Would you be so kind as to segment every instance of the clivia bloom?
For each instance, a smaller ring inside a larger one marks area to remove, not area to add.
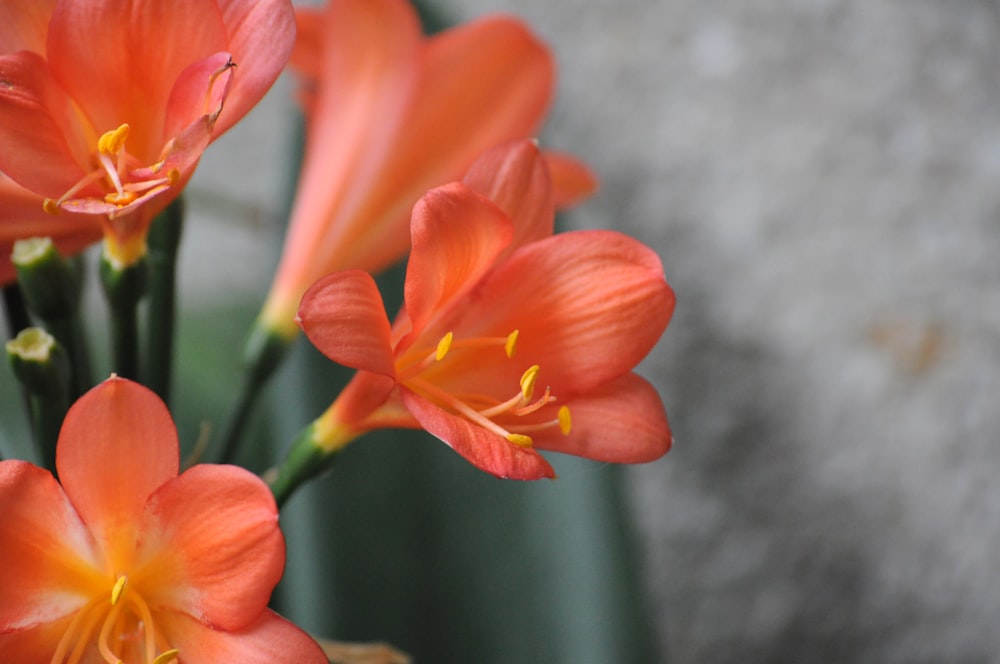
[[[325,414],[308,430],[314,445],[331,453],[368,429],[394,427],[422,428],[442,440],[477,467],[503,478],[532,479],[555,476],[552,467],[536,450],[547,449],[610,462],[633,463],[654,460],[669,450],[672,438],[660,397],[649,383],[631,371],[660,338],[672,314],[674,298],[655,253],[637,241],[613,231],[577,231],[552,236],[552,200],[546,165],[532,142],[518,142],[490,152],[471,169],[465,180],[432,190],[413,208],[412,249],[405,280],[405,305],[392,326],[371,276],[356,270],[330,274],[306,293],[299,312],[301,325],[311,342],[331,360],[360,370]]]
[[[319,646],[302,631],[266,608],[272,590],[282,574],[285,552],[274,499],[266,485],[250,472],[234,466],[196,465],[178,476],[178,443],[174,424],[160,399],[139,384],[112,377],[83,396],[69,411],[60,434],[56,461],[61,487],[52,474],[25,461],[0,461],[0,651],[3,661],[24,664],[139,664],[247,662],[326,663]]]
[[[65,211],[94,215],[102,227],[109,258],[127,266],[145,254],[145,235],[152,218],[179,194],[207,145],[242,117],[271,86],[288,59],[294,39],[294,15],[289,0],[190,0],[179,4],[140,0],[126,4],[109,0],[7,0],[0,11],[0,170],[24,187],[45,198],[44,209],[53,214]]]
[[[293,320],[302,294],[319,278],[335,270],[354,268],[375,273],[401,259],[409,248],[409,214],[415,202],[430,188],[459,179],[480,153],[502,142],[534,136],[551,102],[556,74],[550,50],[520,21],[507,17],[487,17],[425,38],[417,14],[407,0],[330,0],[324,9],[297,8],[298,38],[291,62],[304,80],[302,95],[307,118],[305,155],[285,246],[272,287],[259,318],[258,327],[290,340],[299,332]],[[576,160],[552,157],[560,175],[560,199],[567,204],[597,186],[589,171]]]

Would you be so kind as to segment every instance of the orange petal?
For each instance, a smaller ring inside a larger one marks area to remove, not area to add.
[[[518,446],[464,419],[448,413],[422,397],[401,386],[400,391],[405,405],[424,429],[447,444],[476,467],[503,479],[531,480],[555,477],[554,471],[548,462],[535,450]]]
[[[51,473],[22,461],[0,461],[0,552],[0,634],[7,631],[24,629],[61,618],[75,612],[86,603],[88,590],[95,579],[100,582],[100,558],[87,530]]]
[[[295,39],[295,19],[293,7],[287,0],[217,0],[228,35],[228,46],[223,49],[231,53],[238,70],[226,100],[226,104],[215,126],[215,136],[220,135],[243,117],[268,91],[284,68],[291,54]]]
[[[133,546],[136,523],[150,494],[178,472],[178,442],[175,426],[165,405],[153,392],[136,383],[113,376],[82,396],[69,410],[62,426],[57,446],[56,466],[63,486],[73,505],[95,535],[112,562],[128,560]]]
[[[234,76],[232,64],[234,62],[230,53],[223,51],[208,56],[190,64],[180,73],[171,91],[165,111],[166,115],[164,131],[165,137],[174,137],[182,133],[193,124],[198,124],[203,117],[209,116],[208,128],[210,132],[215,127],[215,120],[227,99]],[[209,142],[205,139],[204,146]]]
[[[68,616],[62,619],[30,628],[7,633],[0,632],[0,652],[3,656],[3,661],[19,664],[50,664],[56,646],[68,627],[72,617]]]
[[[271,593],[281,576],[285,558],[283,537],[278,526],[278,512],[271,492],[257,476],[237,466],[197,465],[165,484],[151,496],[138,531],[141,535],[136,558],[145,563],[143,585],[149,587],[150,601],[188,614],[204,623],[228,630],[240,629],[251,623],[266,606]]]
[[[659,258],[651,249],[631,238],[613,231],[579,231],[561,234],[521,247],[476,289],[474,300],[467,303],[465,319],[477,335],[487,330],[500,335],[519,328],[517,363],[499,364],[497,370],[510,372],[502,378],[489,374],[489,367],[483,367],[476,378],[487,384],[497,380],[517,381],[517,371],[536,363],[542,367],[539,377],[561,398],[582,393],[629,371],[642,360],[658,340],[672,315],[675,297],[664,279]],[[462,329],[455,329],[456,337],[462,337]]]
[[[0,169],[16,182],[42,196],[57,198],[82,178],[87,164],[87,147],[79,136],[81,132],[71,101],[53,78],[42,56],[29,52],[21,52],[0,57],[0,142],[4,147],[0,152]]]
[[[499,208],[461,183],[454,183],[428,192],[414,207],[411,226],[412,246],[405,283],[406,309],[416,337],[433,318],[449,315],[443,309],[473,287],[493,266],[497,257],[510,243],[512,236],[512,224]],[[440,325],[448,322],[439,320]]]
[[[317,282],[303,297],[299,310],[299,322],[311,342],[328,358],[342,365],[393,377],[395,373],[393,352],[390,340],[390,326],[378,288],[370,275],[358,269],[334,273]]]
[[[670,449],[673,439],[662,402],[654,387],[634,373],[628,373],[568,402],[572,418],[572,431],[565,437],[556,429],[539,432],[534,438],[537,447],[606,462],[619,463],[643,463],[658,459]]]
[[[494,202],[513,221],[514,237],[507,249],[508,253],[517,247],[553,234],[554,208],[551,183],[546,163],[536,145],[533,141],[523,139],[505,143],[486,152],[471,166],[463,181],[470,188]]]
[[[555,206],[559,209],[565,209],[574,206],[596,192],[599,186],[599,180],[594,172],[582,161],[568,154],[550,151],[545,151],[544,156],[551,178],[555,202]]]
[[[252,625],[238,631],[225,631],[212,629],[181,614],[165,614],[161,624],[171,646],[180,649],[180,662],[205,663],[219,663],[238,662],[242,664],[327,664],[327,660],[318,644],[299,628],[270,610],[264,610]]]
[[[294,46],[289,61],[289,65],[299,76],[303,78],[308,86],[315,86],[320,75],[324,40],[325,12],[317,7],[295,6],[296,34]]]
[[[147,2],[135,3],[125,12],[119,0],[95,0],[86,2],[61,2],[56,6],[49,29],[48,61],[57,79],[88,117],[98,135],[125,122],[130,124],[128,151],[144,163],[154,163],[164,142],[164,122],[168,99],[175,82],[188,65],[214,53],[228,50],[227,30],[215,0],[185,0],[184,11],[179,11],[170,3]]]
[[[421,37],[417,15],[409,3],[398,0],[341,0],[329,3],[322,19],[322,61],[315,64],[319,74],[314,120],[309,123],[303,164],[283,254],[262,316],[273,329],[288,327],[302,294],[312,283],[330,272],[347,268],[373,269],[370,255],[388,253],[393,261],[401,257],[408,247],[408,218],[413,202],[433,184],[427,184],[418,193],[379,192],[376,203],[380,206],[395,206],[391,215],[361,212],[383,177],[383,163],[394,156],[398,131],[412,131],[405,124],[405,110],[416,83]],[[403,183],[414,178],[417,172],[404,174]]]
[[[0,4],[0,54],[12,53],[22,50],[29,50],[41,54],[45,53],[48,25],[56,0],[8,0]]]

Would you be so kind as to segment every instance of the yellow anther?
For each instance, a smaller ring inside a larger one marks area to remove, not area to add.
[[[180,651],[177,649],[172,649],[162,653],[155,658],[152,662],[152,664],[167,664],[177,659]]]
[[[563,435],[567,435],[570,433],[572,424],[570,410],[566,405],[559,408],[557,416],[560,429]]]
[[[449,332],[441,338],[437,345],[435,353],[435,359],[439,361],[443,360],[450,350],[454,336],[452,332]]]
[[[127,576],[120,576],[115,583],[111,592],[111,604],[116,605],[121,599],[125,591],[127,584]]]
[[[515,350],[515,348],[519,333],[519,329],[516,329],[510,333],[507,338],[504,346],[506,355],[507,355],[508,359],[513,357]]]
[[[521,393],[524,399],[531,399],[533,394],[537,376],[540,369],[539,365],[534,365],[525,371],[520,380]]]
[[[168,171],[167,176],[167,183],[172,186],[178,182],[180,178],[180,172],[177,168],[173,168]]]
[[[42,208],[46,213],[51,215],[55,215],[59,214],[60,210],[58,203],[54,200],[50,198],[46,198],[43,202]]]
[[[123,123],[117,129],[106,132],[99,138],[98,145],[98,152],[109,155],[116,155],[123,147],[129,132],[129,124]]]
[[[105,202],[119,206],[125,206],[134,201],[139,196],[134,192],[129,191],[117,192],[117,191],[106,194],[104,198]]]
[[[508,441],[522,448],[529,448],[533,445],[533,441],[531,437],[527,435],[521,434],[510,433],[505,437]]]

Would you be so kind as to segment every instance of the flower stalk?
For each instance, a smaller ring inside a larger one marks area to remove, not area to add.
[[[44,466],[52,471],[55,467],[55,451],[59,430],[68,407],[68,390],[70,370],[69,361],[64,350],[54,337],[41,328],[30,327],[23,330],[12,340],[6,343],[8,360],[15,375],[29,395],[32,425],[38,447]]]
[[[182,198],[177,198],[153,221],[148,238],[149,248],[149,304],[147,314],[146,384],[169,405],[171,385],[176,323],[176,271],[179,247],[183,230],[184,206]]]
[[[100,263],[100,278],[110,310],[111,341],[112,359],[115,373],[124,378],[138,379],[139,371],[139,347],[138,306],[147,289],[149,278],[149,264],[145,255],[129,265],[120,265],[104,251]]]
[[[28,308],[41,321],[42,325],[59,343],[65,350],[68,356],[70,376],[70,397],[75,398],[91,387],[90,360],[86,340],[86,332],[79,314],[79,308],[82,285],[80,268],[64,258],[51,238],[36,237],[15,242],[11,258]]]

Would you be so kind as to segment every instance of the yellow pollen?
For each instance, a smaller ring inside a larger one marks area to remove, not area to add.
[[[177,168],[173,168],[168,171],[167,176],[167,183],[172,186],[178,182],[180,178],[180,173]]]
[[[450,331],[440,339],[437,345],[435,353],[435,359],[439,361],[443,360],[450,350],[454,337],[453,332]]]
[[[524,399],[530,400],[533,394],[537,376],[540,370],[539,365],[534,365],[525,371],[520,380],[521,393]]]
[[[43,202],[43,210],[48,214],[53,215],[57,215],[60,211],[58,203],[54,200],[50,198],[46,198]]]
[[[529,448],[533,445],[533,441],[531,437],[523,434],[510,433],[505,437],[508,441],[522,448]]]
[[[570,433],[572,424],[570,410],[566,405],[559,408],[557,415],[560,429],[563,435],[567,435]]]
[[[162,653],[155,658],[152,662],[152,664],[166,664],[175,660],[178,656],[180,651],[177,649],[172,649]]]
[[[129,124],[123,123],[117,129],[104,133],[100,138],[98,142],[98,148],[99,152],[109,155],[116,155],[123,148],[129,132]]]
[[[506,355],[509,359],[513,357],[519,333],[519,329],[514,329],[508,336],[504,345]]]
[[[111,604],[116,605],[121,599],[125,591],[127,584],[127,577],[123,575],[118,578],[113,587],[111,593]]]

